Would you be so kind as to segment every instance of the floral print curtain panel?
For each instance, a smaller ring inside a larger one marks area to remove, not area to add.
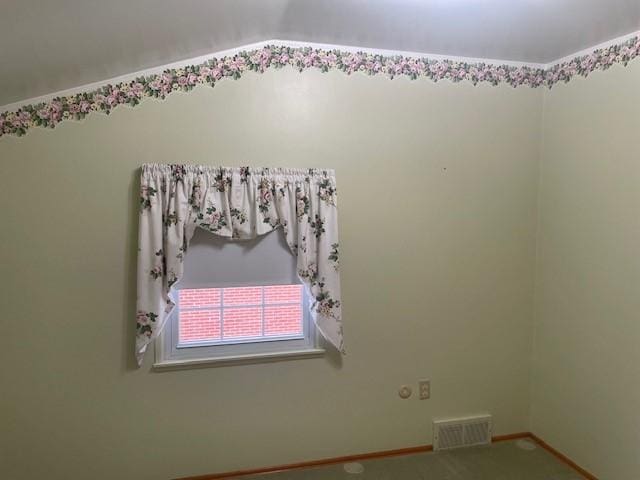
[[[296,257],[298,274],[313,299],[311,312],[318,329],[329,342],[343,352],[338,254],[339,250],[335,176],[333,170],[257,168],[242,167],[234,168],[204,166],[144,164],[141,171],[137,296],[137,324],[136,357],[140,366],[148,346],[160,332],[174,306],[174,288],[183,275],[183,261],[196,227],[233,240],[250,239],[282,227],[291,253]]]

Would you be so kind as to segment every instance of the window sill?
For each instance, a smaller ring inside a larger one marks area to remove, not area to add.
[[[222,357],[197,359],[170,360],[154,363],[153,370],[160,371],[227,366],[272,362],[300,359],[315,358],[324,356],[326,350],[319,348],[310,348],[298,350],[252,354],[238,355]]]

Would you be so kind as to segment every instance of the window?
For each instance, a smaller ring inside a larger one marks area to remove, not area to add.
[[[192,289],[183,289],[179,291],[178,316],[178,348],[201,345],[216,345],[304,338],[303,313],[304,306],[303,297],[303,285],[285,285]]]
[[[316,335],[309,308],[307,294],[296,273],[296,258],[291,254],[280,229],[252,241],[231,241],[197,229],[185,259],[183,278],[174,290],[175,308],[156,345],[156,368],[170,368],[206,363],[244,362],[285,357],[318,356],[324,352],[316,346]]]

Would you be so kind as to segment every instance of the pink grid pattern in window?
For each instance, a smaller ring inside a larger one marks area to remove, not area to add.
[[[179,343],[185,345],[191,343],[236,343],[240,341],[263,341],[284,338],[299,338],[303,336],[303,286],[299,285],[279,285],[219,288],[185,289],[179,290]]]

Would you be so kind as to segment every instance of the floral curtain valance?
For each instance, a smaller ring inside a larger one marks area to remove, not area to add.
[[[319,330],[328,341],[343,352],[338,254],[338,239],[335,178],[333,170],[257,168],[234,168],[201,166],[144,164],[141,173],[137,295],[137,324],[136,357],[140,366],[148,345],[159,334],[174,306],[172,289],[183,275],[183,260],[196,227],[230,239],[250,239],[281,227],[292,253],[297,259],[298,274],[313,298],[312,315]]]

